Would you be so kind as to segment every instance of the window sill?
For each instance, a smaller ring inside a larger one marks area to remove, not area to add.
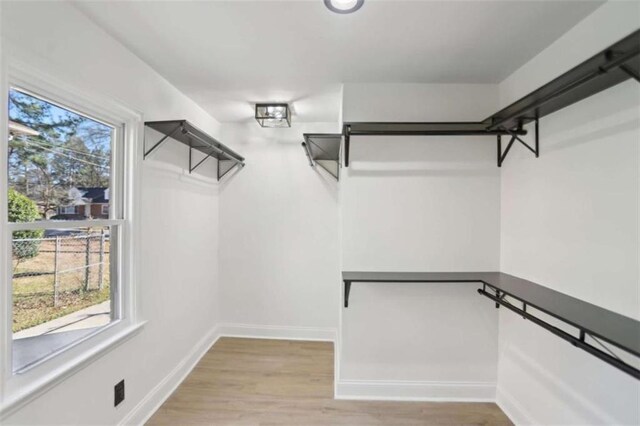
[[[88,365],[108,352],[131,338],[141,332],[147,321],[143,321],[135,324],[129,325],[116,333],[98,342],[92,347],[57,368],[43,373],[40,378],[19,389],[15,394],[7,393],[5,400],[0,403],[0,420],[2,420],[32,400],[41,395]]]

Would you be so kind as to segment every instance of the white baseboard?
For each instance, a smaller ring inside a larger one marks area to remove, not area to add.
[[[323,341],[335,341],[336,329],[297,327],[261,326],[238,324],[219,324],[195,345],[192,351],[157,385],[149,393],[146,397],[131,410],[120,423],[120,425],[142,425],[153,415],[183,381],[206,353],[216,342],[221,337],[236,337],[274,339]]]
[[[219,336],[230,337],[256,338],[267,339],[299,340],[314,341],[324,341],[335,342],[336,336],[336,329],[330,328],[297,327],[281,326],[271,326],[229,323],[221,323],[218,327],[218,332]]]
[[[503,383],[496,389],[496,402],[515,425],[522,426],[528,425],[571,424],[590,424],[615,425],[628,423],[603,410],[598,400],[588,400],[581,389],[573,386],[566,379],[563,372],[554,372],[514,344],[508,344],[501,354],[502,371],[498,373],[510,378],[510,383]],[[520,383],[527,383],[529,388],[537,397],[532,396],[524,397],[520,391],[512,388],[520,385]],[[545,406],[544,399],[549,397],[556,401],[560,401],[563,405],[552,408]],[[577,356],[588,356],[582,352],[576,352]],[[564,344],[561,340],[558,344]]]
[[[193,350],[125,416],[119,425],[142,425],[154,414],[182,382],[216,341],[221,337],[236,337],[291,340],[328,341],[335,342],[337,330],[329,328],[290,327],[274,326],[261,326],[225,323],[214,328],[194,346]],[[363,381],[341,380],[336,383],[335,399],[364,400],[416,401],[453,401],[476,402],[496,402],[496,384],[491,382],[425,382],[403,381]],[[512,420],[519,419],[518,415],[510,415],[517,410],[511,409],[507,401],[504,410]]]
[[[122,425],[142,425],[152,416],[177,388],[207,352],[215,343],[219,337],[218,329],[215,326],[206,336],[199,341],[185,358],[159,383],[131,410],[119,424]]]
[[[335,399],[362,400],[414,401],[453,401],[476,402],[495,402],[496,383],[490,382],[452,382],[410,381],[367,381],[339,380],[336,384]]]
[[[508,394],[501,391],[499,387],[496,391],[496,403],[509,419],[517,426],[533,425],[537,424],[533,420],[531,415],[524,409],[524,407]]]

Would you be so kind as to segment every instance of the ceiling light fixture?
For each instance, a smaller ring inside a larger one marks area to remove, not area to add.
[[[325,6],[333,12],[341,14],[346,14],[355,12],[363,6],[365,0],[324,0]]]
[[[256,104],[255,113],[255,118],[262,127],[276,128],[291,127],[291,112],[287,103],[264,103],[262,104]]]

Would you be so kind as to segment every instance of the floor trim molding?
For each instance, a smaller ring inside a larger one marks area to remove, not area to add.
[[[531,425],[537,424],[535,423],[530,415],[519,402],[514,399],[513,397],[502,391],[498,388],[496,392],[496,404],[513,423],[518,426]]]
[[[447,401],[470,402],[495,402],[496,382],[446,382],[424,381],[373,381],[339,380],[336,384],[335,399],[358,400],[418,401]]]
[[[200,360],[217,341],[220,336],[217,327],[214,327],[205,337],[200,340],[181,362],[142,399],[121,421],[118,425],[143,425],[160,407],[186,378]]]
[[[324,341],[335,342],[337,333],[335,328],[296,327],[284,326],[270,326],[233,323],[221,323],[218,327],[218,335],[226,337],[237,337],[248,338],[271,339],[296,340],[312,341]]]
[[[337,330],[329,328],[268,326],[259,326],[244,324],[223,323],[214,328],[194,346],[193,350],[122,419],[119,425],[143,425],[160,407],[178,387],[212,346],[222,337],[235,337],[284,340],[327,341],[335,342]],[[335,387],[335,399],[352,400],[422,401],[481,402],[496,402],[496,382],[446,382],[424,381],[375,381],[337,380]],[[515,424],[522,424],[516,421],[524,418],[514,402],[501,397],[502,403],[497,404]]]

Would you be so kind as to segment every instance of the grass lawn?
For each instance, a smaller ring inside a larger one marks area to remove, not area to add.
[[[109,275],[109,242],[105,244],[104,264],[102,270],[102,289],[99,289],[99,265],[93,265],[100,262],[98,240],[91,240],[89,250],[89,265],[89,282],[85,288],[86,272],[86,240],[68,238],[61,244],[58,256],[58,303],[54,306],[54,278],[55,240],[46,240],[41,243],[38,255],[33,258],[19,261],[14,259],[13,282],[13,321],[12,328],[14,332],[29,328],[108,300],[110,296]]]

